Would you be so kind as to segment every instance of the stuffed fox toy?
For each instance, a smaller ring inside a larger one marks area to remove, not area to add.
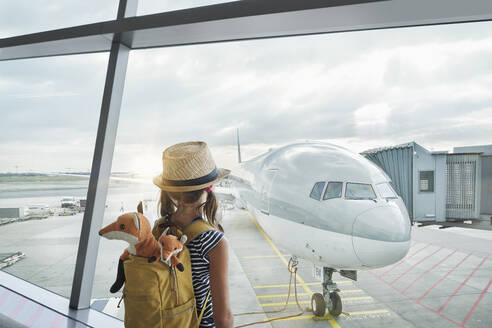
[[[165,263],[170,267],[175,267],[182,272],[184,268],[177,255],[182,251],[187,239],[186,235],[182,234],[180,240],[176,235],[168,234],[169,230],[169,227],[164,231],[159,239],[159,244],[161,247],[161,252],[160,257],[161,261]]]
[[[115,282],[110,289],[110,293],[114,293],[121,289],[125,281],[124,269],[123,262],[129,258],[129,254],[142,257],[149,258],[149,262],[155,261],[156,258],[160,258],[160,246],[153,236],[150,229],[150,223],[143,214],[142,204],[141,201],[137,207],[137,213],[125,213],[118,217],[116,221],[110,224],[99,231],[99,235],[105,238],[110,239],[123,240],[129,242],[129,247],[124,251],[120,257],[118,265],[117,277]]]
[[[115,293],[120,290],[125,281],[124,265],[123,262],[129,258],[129,254],[142,257],[147,258],[149,263],[159,259],[170,266],[174,266],[178,265],[178,270],[183,271],[184,269],[176,255],[181,251],[186,240],[186,236],[181,236],[182,244],[174,235],[167,235],[168,229],[161,235],[159,243],[154,237],[151,232],[149,220],[143,214],[142,203],[140,202],[137,207],[137,213],[126,213],[118,217],[116,221],[110,224],[99,231],[99,235],[105,238],[110,239],[123,240],[128,242],[129,246],[122,254],[119,260],[116,280],[110,289],[110,293]]]

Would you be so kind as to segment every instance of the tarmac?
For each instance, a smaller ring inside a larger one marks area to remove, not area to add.
[[[438,226],[414,227],[412,233],[412,246],[406,258],[396,264],[380,269],[358,272],[358,280],[354,282],[335,274],[334,278],[340,288],[344,312],[338,317],[315,318],[309,310],[312,292],[321,292],[321,282],[312,277],[313,266],[305,261],[300,261],[296,279],[297,294],[301,309],[296,304],[293,285],[287,309],[282,311],[287,298],[290,274],[286,267],[290,256],[267,236],[249,213],[238,209],[227,211],[222,223],[230,246],[229,259],[229,270],[231,306],[235,315],[235,327],[254,322],[260,322],[259,327],[427,327],[492,327],[492,291],[492,261],[490,257],[490,246],[492,242],[492,232],[460,228],[439,229]],[[27,256],[3,270],[65,296],[69,293],[73,275],[74,257],[78,244],[81,215],[71,217],[51,217],[47,219],[26,221],[3,226],[0,248],[4,252],[23,251]],[[48,309],[35,309],[29,300],[0,287],[0,322],[14,324],[36,327],[63,327],[69,320]],[[119,298],[108,296],[107,288],[114,278],[116,268],[112,259],[116,262],[121,246],[115,241],[101,241],[93,295],[94,299],[92,308],[122,319],[124,309],[115,307]],[[280,317],[284,319],[265,322]]]
[[[391,266],[379,269],[359,272],[357,282],[336,276],[343,304],[343,313],[337,319],[328,315],[324,318],[316,318],[307,309],[304,314],[268,323],[273,327],[453,327],[492,327],[492,293],[490,287],[492,283],[492,262],[490,258],[491,232],[457,228],[452,231],[439,230],[437,225],[423,228],[414,227],[412,233],[412,246],[406,258]],[[251,216],[247,212],[236,210],[228,212],[224,226],[231,245],[256,296],[258,304],[265,311],[283,309],[288,292],[289,273],[286,268],[290,255],[275,245]],[[321,292],[321,282],[313,279],[313,266],[302,260],[298,270],[297,281],[298,298],[302,307],[310,307],[310,299],[313,292]],[[286,312],[266,314],[270,319],[300,313],[295,300],[291,297]],[[232,288],[231,295],[241,298]]]

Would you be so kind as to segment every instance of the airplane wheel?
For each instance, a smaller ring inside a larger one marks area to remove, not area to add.
[[[321,317],[323,317],[325,313],[326,309],[326,303],[324,298],[322,294],[318,293],[313,293],[311,301],[311,305],[314,315]]]
[[[328,305],[328,310],[330,314],[334,316],[338,316],[341,314],[342,310],[342,302],[340,297],[337,292],[333,292],[329,294],[330,298],[330,301]]]

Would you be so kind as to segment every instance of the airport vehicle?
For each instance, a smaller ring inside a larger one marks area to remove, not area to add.
[[[72,208],[60,208],[58,212],[58,216],[71,216],[77,214],[78,211],[76,209]]]
[[[280,245],[292,254],[294,264],[299,257],[322,267],[320,274],[323,280],[323,294],[313,293],[311,302],[314,314],[324,316],[327,307],[331,315],[339,315],[342,310],[342,303],[338,293],[339,289],[332,279],[333,273],[337,271],[343,276],[357,280],[356,270],[380,268],[394,263],[405,257],[409,249],[411,225],[406,208],[402,200],[391,187],[389,177],[380,169],[368,160],[341,147],[321,142],[308,142],[289,145],[272,150],[242,164],[243,176],[232,175],[229,179],[233,181],[234,195],[239,198],[239,204],[250,212],[276,244]]]
[[[71,196],[67,197],[63,197],[61,200],[61,207],[64,208],[69,208],[76,207],[77,205],[77,203],[75,197]]]
[[[24,213],[24,219],[31,219],[36,218],[40,219],[49,217],[50,213],[50,208],[46,205],[29,205],[26,209]]]

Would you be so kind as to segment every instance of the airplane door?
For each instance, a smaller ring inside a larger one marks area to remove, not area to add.
[[[264,181],[263,185],[261,189],[261,206],[260,211],[264,214],[269,215],[270,213],[270,206],[271,190],[273,183],[278,171],[278,169],[269,169],[264,172]]]

